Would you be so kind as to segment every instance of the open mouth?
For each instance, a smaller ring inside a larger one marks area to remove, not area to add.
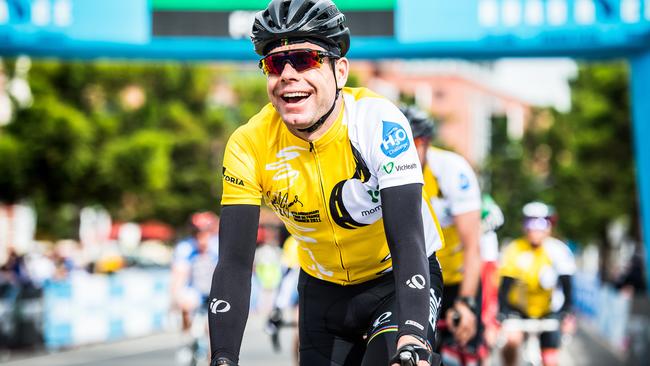
[[[290,93],[285,93],[281,96],[283,100],[287,103],[298,103],[306,99],[310,96],[310,94],[306,92],[288,92]]]

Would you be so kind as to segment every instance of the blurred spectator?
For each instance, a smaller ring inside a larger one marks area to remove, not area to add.
[[[643,252],[638,247],[621,273],[614,282],[614,286],[619,290],[637,295],[645,294],[646,289]]]
[[[29,272],[23,255],[19,255],[13,247],[9,247],[8,252],[7,261],[0,268],[0,272],[2,272],[2,277],[6,283],[17,286],[23,286],[31,283],[31,280],[29,276]]]
[[[42,245],[38,245],[35,250],[27,254],[24,258],[27,269],[27,271],[31,281],[36,287],[41,288],[54,277],[56,269],[53,260],[48,254],[49,249],[44,247]]]
[[[43,312],[42,301],[42,290],[30,275],[28,260],[26,256],[19,253],[11,246],[8,251],[8,259],[0,268],[0,300],[4,308],[9,309],[0,314],[0,337],[3,341],[1,347],[20,348],[42,345],[43,341],[42,328],[42,316]]]

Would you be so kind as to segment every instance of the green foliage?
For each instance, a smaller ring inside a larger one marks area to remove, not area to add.
[[[28,77],[34,97],[34,106],[20,111],[12,123],[0,130],[0,202],[12,203],[26,199],[34,203],[38,213],[39,237],[57,238],[76,235],[74,228],[79,209],[84,206],[99,204],[107,208],[116,220],[136,220],[157,219],[179,226],[185,223],[189,213],[199,210],[218,211],[221,188],[221,161],[226,138],[236,127],[245,122],[267,102],[265,80],[262,74],[240,73],[226,68],[203,65],[173,63],[161,64],[137,63],[121,64],[105,62],[86,63],[39,61],[33,64]],[[233,105],[225,105],[213,102],[215,82],[225,78],[236,80]],[[5,70],[12,70],[11,61],[5,60]]]
[[[502,121],[494,121],[492,151],[486,169],[491,193],[504,210],[508,222],[501,231],[502,236],[512,237],[520,234],[521,207],[526,201],[542,200],[556,206],[559,216],[557,232],[561,235],[581,243],[596,242],[603,244],[607,243],[606,226],[614,220],[623,218],[634,225],[638,224],[628,88],[628,71],[625,63],[585,64],[580,66],[577,78],[571,82],[572,92],[572,110],[564,114],[553,110],[537,110],[522,141],[511,141],[506,136]],[[638,240],[638,229],[635,225],[629,235]]]
[[[504,224],[499,233],[503,238],[513,238],[520,235],[522,218],[521,208],[527,202],[536,198],[536,182],[527,165],[525,145],[520,141],[510,139],[507,133],[507,121],[505,117],[494,117],[492,121],[492,139],[491,143],[492,149],[483,170],[484,178],[483,189],[489,192],[501,208],[506,219]]]
[[[238,105],[239,109],[239,112],[236,118],[241,122],[238,124],[242,124],[259,111],[261,106],[268,103],[268,98],[266,86],[266,80],[264,75],[260,73],[253,73],[241,77],[236,80],[232,80],[234,90],[239,97]],[[260,105],[260,101],[264,101],[265,102]]]
[[[4,200],[14,202],[26,195],[26,158],[25,154],[26,150],[22,142],[13,136],[9,135],[0,135],[0,194]]]
[[[635,171],[632,143],[628,82],[629,78],[626,64],[620,62],[612,64],[596,64],[582,65],[577,79],[572,82],[572,110],[566,114],[557,114],[553,128],[548,134],[558,140],[556,151],[551,161],[555,186],[552,196],[562,218],[559,223],[560,230],[568,236],[584,242],[592,240],[602,243],[608,242],[605,230],[608,224],[619,218],[625,218],[634,225],[638,223],[636,204]],[[639,239],[637,227],[633,226],[631,234],[635,239]]]

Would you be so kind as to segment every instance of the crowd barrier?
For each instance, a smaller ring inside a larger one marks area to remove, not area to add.
[[[607,341],[612,348],[621,353],[627,351],[629,343],[628,329],[630,313],[631,298],[608,285],[603,285],[595,274],[576,273],[574,280],[574,305],[578,313],[588,324],[593,329],[597,332],[599,337]]]
[[[43,335],[45,347],[55,349],[92,343],[97,343],[131,337],[143,336],[165,328],[169,312],[170,303],[169,280],[169,270],[125,270],[112,275],[103,275],[80,273],[73,274],[68,280],[49,283],[45,286],[43,296]]]

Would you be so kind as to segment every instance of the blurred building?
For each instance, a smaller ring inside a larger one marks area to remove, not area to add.
[[[434,61],[402,61],[370,62],[353,62],[353,73],[359,76],[361,84],[370,88],[396,102],[400,99],[412,99],[422,108],[431,112],[438,120],[437,137],[443,144],[459,153],[468,159],[472,165],[477,166],[481,164],[490,150],[491,130],[492,117],[498,116],[507,118],[508,130],[510,137],[518,138],[522,136],[531,113],[531,106],[522,100],[499,89],[493,78],[490,64],[485,64],[454,60]]]

